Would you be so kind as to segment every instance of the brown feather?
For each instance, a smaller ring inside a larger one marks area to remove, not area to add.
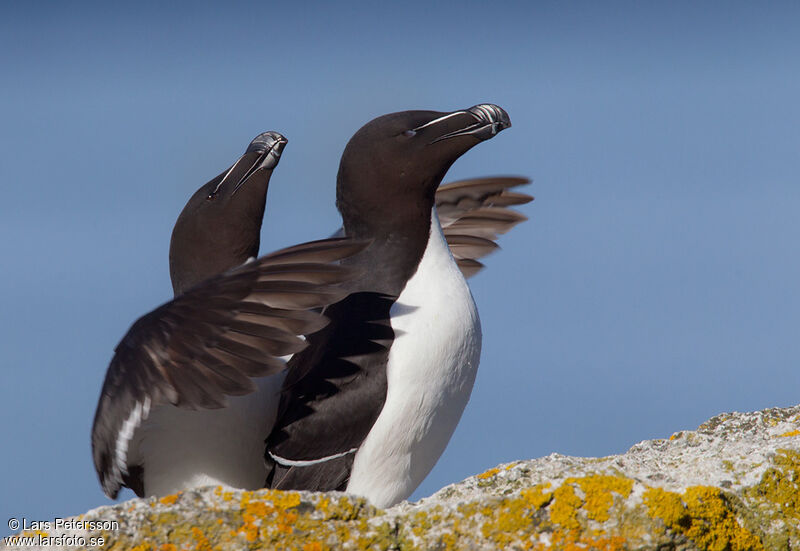
[[[529,179],[522,177],[486,177],[453,182],[439,186],[436,195],[436,207],[445,237],[459,267],[467,279],[484,267],[477,259],[489,254],[498,248],[494,241],[500,236],[528,218],[524,215],[508,207],[525,204],[533,200],[533,197],[510,189],[530,183]]]

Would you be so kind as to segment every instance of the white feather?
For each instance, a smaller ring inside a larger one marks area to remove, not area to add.
[[[275,421],[279,399],[279,394],[285,373],[257,379],[258,391],[245,396],[229,397],[229,406],[220,409],[191,411],[166,404],[153,408],[147,421],[136,432],[135,447],[130,457],[144,466],[144,491],[146,496],[161,496],[196,487],[216,485],[252,490],[264,487],[266,472],[264,458],[266,438]]]
[[[390,350],[387,368],[387,398],[381,413],[356,455],[347,491],[367,498],[377,507],[386,507],[409,497],[433,467],[448,443],[467,403],[474,383],[480,358],[481,338],[480,322],[474,301],[466,282],[451,254],[434,208],[432,214],[429,242],[417,270],[391,309],[391,322],[397,336]]]
[[[290,466],[302,467],[314,465],[322,463],[339,458],[343,457],[349,454],[356,452],[358,448],[349,449],[351,450],[312,460],[295,460],[284,458],[270,452],[268,452],[270,457],[278,464],[284,466]]]
[[[128,452],[129,446],[142,422],[148,418],[151,402],[149,397],[145,397],[143,402],[136,402],[130,413],[123,423],[117,435],[115,446],[115,460],[112,467],[111,478],[118,483],[122,483],[122,476],[128,474]]]

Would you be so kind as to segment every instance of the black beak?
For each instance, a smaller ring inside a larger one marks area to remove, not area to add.
[[[432,143],[460,136],[470,135],[482,141],[492,138],[499,132],[511,126],[510,118],[507,112],[499,106],[492,104],[480,104],[463,111],[457,111],[447,116],[459,114],[469,114],[475,121],[464,128],[453,131],[438,137],[431,142]]]
[[[261,134],[252,140],[245,152],[234,164],[220,181],[213,193],[215,194],[236,176],[240,175],[231,192],[231,196],[254,174],[261,170],[270,170],[275,168],[280,160],[280,156],[288,140],[278,132],[269,131]]]

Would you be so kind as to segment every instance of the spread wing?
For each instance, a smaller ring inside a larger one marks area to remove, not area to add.
[[[207,280],[137,320],[117,346],[106,374],[92,429],[92,445],[94,464],[105,493],[113,499],[124,484],[141,493],[140,468],[128,464],[127,449],[136,429],[154,406],[167,403],[189,409],[225,407],[228,396],[248,394],[256,388],[251,378],[266,376],[284,370],[282,356],[299,352],[307,345],[301,336],[319,331],[328,321],[315,310],[341,300],[347,293],[338,285],[355,277],[353,270],[340,266],[338,261],[362,250],[366,243],[347,239],[327,239],[284,249]]]
[[[457,181],[442,185],[438,189],[435,196],[436,207],[443,230],[451,251],[459,267],[467,279],[484,267],[478,260],[497,249],[496,238],[528,218],[510,207],[527,203],[533,200],[532,196],[510,189],[531,183],[529,179],[520,177],[489,177]]]

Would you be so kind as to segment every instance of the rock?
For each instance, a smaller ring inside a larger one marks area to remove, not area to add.
[[[533,549],[663,550],[786,550],[800,547],[800,407],[718,415],[694,430],[675,433],[668,439],[641,442],[622,455],[599,458],[580,458],[555,455],[503,465],[448,487],[428,498],[380,511],[359,498],[339,493],[282,492],[266,490],[251,492],[208,487],[158,499],[136,499],[116,505],[98,508],[73,519],[73,526],[25,531],[21,536],[37,538],[51,549],[77,549],[76,544],[96,549],[145,551],[279,549],[310,551],[348,549],[448,550]]]

